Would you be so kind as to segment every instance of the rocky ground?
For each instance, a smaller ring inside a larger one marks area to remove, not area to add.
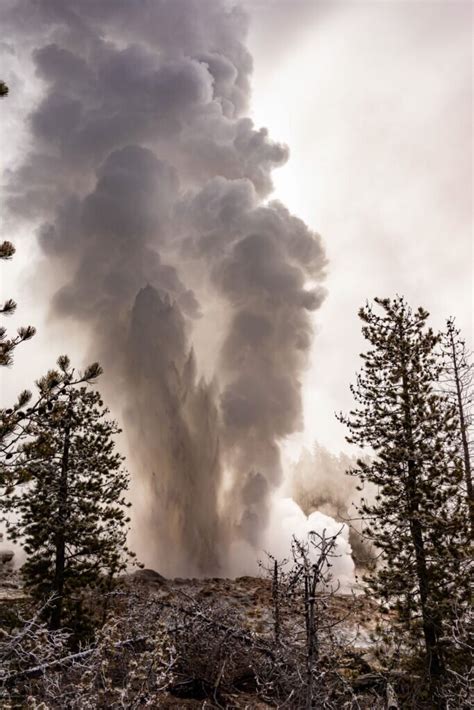
[[[215,644],[222,644],[232,632],[245,644],[247,638],[267,649],[274,635],[274,598],[271,580],[263,577],[242,577],[235,579],[212,578],[208,579],[166,579],[153,570],[140,570],[122,578],[117,595],[117,613],[123,614],[122,599],[150,600],[159,611],[165,625],[171,628],[178,623],[193,623],[198,616],[210,621],[194,628],[204,630],[209,636],[201,646],[192,634],[181,636],[180,654],[190,653],[186,663],[177,663],[175,680],[161,693],[158,708],[243,708],[252,709],[280,707],[263,701],[245,657],[240,668],[234,658],[234,675],[228,683],[220,669],[216,677],[211,661]],[[379,704],[380,688],[377,684],[377,664],[372,652],[371,636],[381,617],[378,607],[358,591],[354,594],[338,594],[325,599],[322,605],[325,621],[330,620],[335,651],[334,660],[342,677],[358,689],[359,709],[385,707]],[[284,644],[291,635],[292,641],[299,636],[304,646],[304,617],[300,603],[281,606],[281,637]],[[25,601],[26,597],[18,574],[11,574],[0,580],[0,617],[5,617],[14,606]],[[216,683],[222,687],[218,693],[212,690]],[[202,657],[204,648],[204,655],[209,655],[209,665]],[[301,707],[290,702],[285,707]]]
[[[208,603],[225,601],[225,605],[232,608],[242,618],[244,626],[250,631],[260,634],[270,633],[273,625],[272,583],[270,578],[245,576],[233,579],[219,578],[182,578],[166,579],[154,571],[145,569],[137,571],[123,580],[126,584],[148,589],[158,598],[171,604],[176,604],[189,598]],[[369,653],[371,643],[370,638],[381,616],[377,605],[366,598],[359,585],[351,595],[338,593],[328,599],[329,608],[328,614],[334,615],[342,621],[338,632],[352,639],[353,646],[364,653]]]
[[[187,608],[220,609],[219,617],[225,622],[227,613],[231,612],[240,629],[256,638],[269,639],[274,636],[274,604],[271,578],[246,576],[233,579],[214,578],[202,579],[177,579],[167,580],[151,570],[140,570],[124,580],[126,587],[146,589],[164,604],[165,609]],[[370,687],[377,688],[377,662],[372,651],[373,645],[371,639],[377,625],[382,619],[378,606],[366,598],[359,589],[353,594],[337,594],[324,599],[324,616],[333,626],[334,643],[338,648],[333,661],[341,664],[341,673],[362,690],[357,707],[366,708],[384,707],[377,702],[378,692],[371,696]],[[213,704],[209,698],[195,697],[175,697],[176,690],[163,695],[161,708],[205,708],[215,707],[238,708],[264,708],[277,707],[273,704],[267,704],[258,699],[254,688],[240,687],[237,681],[237,692],[226,694],[224,704]],[[281,608],[282,622],[282,642],[286,641],[285,634],[291,635],[293,639],[299,636],[304,645],[304,619],[301,603]],[[200,695],[195,686],[190,684],[189,695]],[[289,701],[288,708],[298,707]]]

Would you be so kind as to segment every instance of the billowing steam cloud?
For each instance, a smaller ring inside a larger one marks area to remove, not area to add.
[[[57,287],[53,308],[58,317],[80,320],[90,336],[91,348],[107,370],[108,388],[124,411],[135,484],[146,503],[139,523],[148,546],[143,557],[166,571],[207,572],[218,569],[228,540],[240,536],[256,546],[267,520],[270,495],[281,479],[279,441],[302,426],[300,376],[305,368],[312,335],[311,314],[324,299],[320,284],[325,262],[321,239],[277,202],[264,202],[272,189],[271,170],[287,160],[287,148],[275,143],[244,114],[248,104],[252,60],[245,46],[247,19],[240,7],[221,0],[17,0],[2,3],[2,25],[33,50],[32,57],[45,93],[31,115],[31,149],[20,168],[9,177],[9,205],[12,212],[36,221],[41,244],[56,273]],[[191,349],[198,330],[219,348],[212,356],[212,382],[208,385],[199,375],[205,363]],[[211,315],[218,310],[220,337],[216,339]]]
[[[317,512],[325,514],[338,521],[348,525],[348,540],[351,546],[353,560],[358,568],[366,568],[373,564],[376,557],[373,547],[363,534],[363,525],[357,509],[361,504],[363,498],[370,502],[376,494],[376,488],[371,484],[366,484],[362,490],[358,490],[361,481],[356,477],[349,476],[348,472],[357,466],[357,457],[351,457],[342,453],[337,456],[316,443],[311,452],[306,449],[302,451],[300,458],[294,466],[289,481],[289,490],[293,499],[309,518]]]

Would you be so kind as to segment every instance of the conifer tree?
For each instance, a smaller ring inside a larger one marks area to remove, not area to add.
[[[0,366],[7,366],[11,365],[13,351],[18,344],[33,337],[36,332],[34,327],[30,326],[22,327],[18,328],[17,333],[14,337],[7,338],[7,332],[5,327],[0,326]],[[10,260],[16,251],[12,243],[8,241],[0,242],[0,260]],[[13,299],[9,298],[0,307],[0,314],[7,316],[11,315],[15,312],[17,305]]]
[[[456,409],[439,390],[441,364],[435,350],[439,339],[426,324],[428,313],[420,308],[414,312],[401,297],[393,299],[375,299],[376,308],[368,304],[358,312],[364,324],[362,331],[371,348],[362,356],[364,365],[352,390],[357,407],[346,416],[339,417],[350,429],[348,441],[370,450],[371,459],[359,461],[352,474],[377,486],[379,492],[371,502],[362,500],[361,512],[367,524],[366,533],[381,553],[381,562],[368,580],[369,588],[391,609],[395,611],[406,632],[405,636],[415,647],[422,641],[434,706],[449,649],[445,647],[446,630],[456,609],[466,603],[465,552],[466,520],[461,486],[462,468],[458,455]]]
[[[92,363],[82,372],[77,372],[69,367],[67,358],[62,357],[58,358],[58,369],[52,369],[36,383],[38,391],[36,397],[28,390],[22,391],[12,407],[0,408],[0,494],[3,486],[11,486],[15,481],[15,469],[18,469],[17,463],[22,454],[21,444],[29,438],[32,426],[40,420],[49,409],[57,397],[64,396],[68,389],[76,387],[81,384],[92,383],[102,372],[98,363]]]
[[[474,364],[471,360],[466,342],[461,336],[461,332],[455,325],[454,318],[448,318],[445,331],[442,336],[441,345],[444,363],[442,378],[443,389],[457,409],[459,426],[459,443],[464,472],[464,479],[470,520],[471,538],[474,537],[474,494],[472,478],[472,449],[471,432],[473,421],[472,411],[474,403]]]
[[[5,327],[0,327],[0,366],[9,366],[12,362],[12,355],[13,351],[18,344],[23,341],[31,338],[35,333],[35,329],[31,326],[18,328],[17,335],[12,338],[7,338]],[[0,260],[7,260],[11,259],[15,252],[15,248],[11,242],[7,241],[3,241],[0,245]],[[12,299],[7,299],[0,308],[0,314],[5,315],[10,315],[16,311],[16,302]],[[8,87],[4,82],[0,80],[0,98],[6,97],[9,91]]]
[[[83,386],[64,388],[52,395],[40,414],[32,419],[29,425],[29,441],[23,444],[15,462],[15,482],[24,484],[11,486],[3,504],[7,514],[7,529],[10,539],[22,541],[27,557],[21,573],[34,598],[41,600],[53,595],[48,622],[52,629],[57,629],[65,622],[72,627],[80,621],[81,592],[86,589],[100,592],[110,585],[116,574],[125,568],[128,554],[126,544],[128,503],[124,499],[129,477],[122,467],[123,457],[115,451],[114,437],[120,431],[116,423],[107,418],[108,411],[104,406],[99,393]],[[73,382],[74,374],[67,357],[59,359],[60,368]]]

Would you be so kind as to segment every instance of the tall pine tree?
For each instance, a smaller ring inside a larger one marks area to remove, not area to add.
[[[2,504],[7,514],[7,529],[10,539],[21,541],[28,557],[22,569],[23,577],[34,598],[44,600],[51,596],[49,624],[54,630],[66,623],[73,627],[81,618],[81,599],[83,590],[93,590],[100,593],[110,586],[117,573],[124,569],[129,555],[126,545],[128,505],[124,497],[128,486],[128,476],[122,467],[123,457],[115,451],[114,437],[120,431],[116,423],[107,418],[108,413],[98,393],[84,386],[61,389],[48,399],[43,410],[29,423],[29,440],[21,445],[21,450],[15,461],[15,474],[11,477],[18,484],[11,487]],[[59,362],[61,370],[74,380],[74,372],[64,356]]]
[[[446,325],[446,331],[442,334],[441,345],[444,362],[442,377],[443,389],[453,403],[457,410],[459,427],[458,429],[460,452],[464,470],[464,480],[470,520],[471,538],[474,538],[474,493],[472,477],[473,466],[472,461],[472,435],[474,396],[474,364],[471,360],[471,355],[464,340],[461,335],[461,331],[456,327],[454,318],[449,318]]]
[[[372,501],[363,501],[361,512],[367,523],[366,533],[381,553],[381,562],[368,580],[370,589],[391,609],[395,611],[406,632],[406,638],[414,644],[423,643],[434,706],[449,649],[445,646],[446,631],[459,604],[464,605],[467,599],[466,581],[464,573],[466,529],[465,502],[461,489],[462,469],[458,455],[456,409],[439,390],[439,379],[442,365],[435,351],[439,338],[425,325],[429,314],[422,309],[412,311],[403,298],[375,299],[376,307],[367,305],[358,312],[364,324],[362,331],[371,348],[362,356],[364,364],[355,386],[351,387],[357,406],[347,417],[339,417],[350,429],[348,441],[370,450],[372,459],[359,462],[352,474],[377,486],[379,492]]]

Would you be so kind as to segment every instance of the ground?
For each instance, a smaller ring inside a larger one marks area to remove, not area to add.
[[[257,710],[279,706],[263,702],[256,682],[253,662],[259,663],[259,651],[254,654],[253,648],[270,649],[274,633],[274,609],[272,583],[270,578],[245,576],[235,579],[216,578],[194,579],[165,579],[155,571],[146,569],[122,576],[110,612],[121,621],[136,606],[152,604],[153,617],[170,630],[180,624],[185,630],[173,637],[181,660],[173,669],[173,681],[160,693],[159,708],[219,708]],[[371,635],[382,616],[377,605],[367,599],[360,589],[354,594],[337,594],[327,598],[320,596],[318,600],[322,616],[335,626],[330,631],[334,640],[334,663],[342,677],[359,688],[358,695],[359,709],[377,708],[380,689],[377,684],[377,663],[372,652]],[[283,601],[281,611],[281,637],[284,642],[291,638],[292,649],[304,649],[305,638],[303,607],[299,600],[288,605]],[[0,583],[0,622],[9,620],[13,608],[28,603],[17,572]],[[224,651],[216,654],[216,647],[227,643],[230,635],[238,642]],[[148,622],[142,623],[138,618],[139,632],[149,633]],[[286,707],[302,707],[290,703]]]

